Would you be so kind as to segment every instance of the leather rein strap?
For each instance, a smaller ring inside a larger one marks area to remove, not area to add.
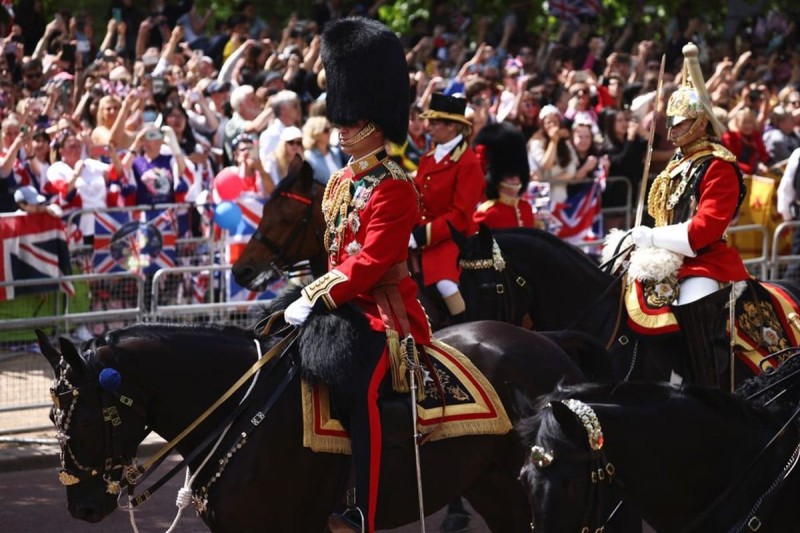
[[[147,476],[185,437],[193,431],[209,416],[226,401],[267,363],[272,360],[276,354],[286,351],[298,335],[299,331],[294,329],[248,369],[222,396],[178,435],[169,442],[164,445],[142,465],[134,469],[121,480],[121,487],[134,486]],[[143,494],[139,503],[147,498],[155,489],[146,492],[147,497],[142,498]],[[210,438],[217,437],[213,433]],[[201,445],[200,449],[206,447]]]

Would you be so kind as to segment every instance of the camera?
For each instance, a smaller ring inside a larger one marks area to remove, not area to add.
[[[748,99],[753,102],[756,102],[761,100],[762,96],[761,92],[757,89],[750,91],[748,95]]]

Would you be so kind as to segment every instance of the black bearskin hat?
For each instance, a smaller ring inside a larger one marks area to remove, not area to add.
[[[494,123],[485,126],[479,130],[473,142],[474,148],[483,166],[487,182],[486,193],[487,198],[494,199],[498,197],[498,185],[504,177],[518,176],[522,185],[520,192],[525,191],[530,177],[530,172],[525,138],[519,129],[508,123]]]
[[[351,125],[362,119],[371,120],[382,130],[386,138],[398,144],[404,143],[407,135],[410,95],[409,75],[403,47],[395,34],[380,22],[360,17],[353,17],[328,22],[322,35],[321,57],[327,78],[326,104],[328,117],[334,124]]]

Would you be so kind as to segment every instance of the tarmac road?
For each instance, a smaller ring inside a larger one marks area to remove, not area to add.
[[[124,533],[133,531],[128,514],[119,510],[98,524],[90,524],[72,518],[67,510],[65,489],[57,481],[57,460],[52,457],[52,467],[0,473],[0,529],[5,533]],[[136,512],[136,523],[140,533],[166,532],[176,516],[175,498],[184,476],[179,474],[163,487]],[[184,512],[175,533],[208,533],[206,528],[190,506]],[[444,513],[440,512],[426,519],[427,531],[438,532]],[[473,512],[473,525],[469,533],[489,533],[485,525]],[[415,533],[420,531],[418,523],[392,530],[391,533]],[[177,459],[171,456],[161,468],[170,468],[177,463]]]

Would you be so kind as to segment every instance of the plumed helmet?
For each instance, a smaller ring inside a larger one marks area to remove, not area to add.
[[[670,128],[686,120],[697,120],[702,117],[706,118],[716,137],[720,137],[724,128],[714,114],[710,98],[707,91],[698,59],[698,49],[693,43],[689,43],[683,47],[684,61],[682,75],[682,84],[671,96],[668,102],[666,110],[667,124]]]
[[[511,176],[518,176],[522,185],[521,191],[525,190],[529,180],[530,172],[525,139],[520,130],[510,124],[504,122],[500,123],[488,124],[479,130],[473,142],[474,148],[483,166],[487,183],[486,192],[487,198],[498,198],[498,186],[502,179]]]
[[[332,21],[326,24],[322,37],[321,56],[327,79],[326,105],[328,118],[335,124],[351,125],[361,120],[371,121],[382,130],[386,138],[401,145],[406,140],[409,114],[410,90],[408,69],[403,48],[397,36],[383,24],[377,21],[360,17],[352,17]]]

